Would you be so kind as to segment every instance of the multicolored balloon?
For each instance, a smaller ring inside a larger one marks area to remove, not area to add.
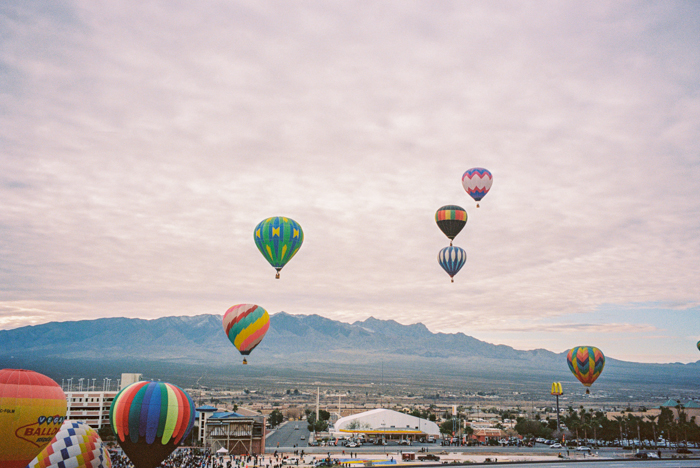
[[[188,394],[180,388],[170,383],[142,381],[131,384],[120,391],[113,400],[110,410],[111,427],[119,444],[136,468],[155,468],[188,436],[194,424],[195,408],[192,400]]]
[[[451,246],[454,239],[460,232],[466,224],[467,220],[467,212],[462,207],[454,205],[446,205],[437,210],[435,217],[436,222],[441,231],[450,239],[450,244]]]
[[[45,375],[29,370],[4,369],[0,371],[0,468],[23,468],[47,446],[58,432],[66,417],[67,403],[64,392],[57,383]]]
[[[489,191],[493,182],[493,176],[487,169],[481,168],[471,168],[464,173],[462,177],[462,185],[469,195],[477,202],[476,206],[479,207],[479,202]]]
[[[268,330],[270,321],[268,312],[263,308],[254,304],[239,304],[228,309],[223,318],[223,327],[227,337],[244,357],[243,364],[247,364],[246,356],[261,342]]]
[[[295,221],[289,218],[283,217],[271,217],[260,222],[256,227],[254,231],[254,239],[258,249],[269,263],[277,270],[276,278],[279,279],[281,270],[286,264],[297,252],[303,243],[304,235],[301,226]]]
[[[598,348],[590,346],[581,346],[570,349],[567,355],[567,361],[569,368],[576,378],[587,388],[585,393],[590,394],[589,388],[602,373],[605,363],[605,358],[602,352]]]
[[[450,246],[442,249],[438,254],[438,261],[440,265],[448,274],[451,278],[451,282],[454,282],[454,277],[460,270],[466,262],[467,256],[466,252],[462,248],[455,246]]]
[[[111,462],[106,448],[97,432],[87,424],[82,422],[66,420],[50,444],[41,451],[37,457],[28,464],[27,468],[111,468]]]
[[[697,342],[697,347],[700,352],[700,341]]]

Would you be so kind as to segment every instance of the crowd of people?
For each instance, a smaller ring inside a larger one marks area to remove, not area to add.
[[[161,463],[161,468],[282,468],[286,464],[290,464],[287,455],[283,455],[277,452],[271,455],[228,455],[212,454],[209,449],[193,448],[179,448]],[[127,456],[120,450],[110,450],[110,456],[112,468],[134,468]],[[298,466],[298,458],[295,462]]]
[[[208,449],[192,448],[181,448],[174,452],[160,464],[161,468],[213,468],[216,457],[213,457]],[[110,450],[110,458],[112,468],[133,468],[133,465],[129,459],[123,452],[115,450]],[[217,465],[220,467],[224,465]]]

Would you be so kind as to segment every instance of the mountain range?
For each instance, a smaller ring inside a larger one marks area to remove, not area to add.
[[[362,385],[386,382],[395,385],[408,383],[418,387],[487,388],[520,390],[561,381],[573,388],[583,389],[569,372],[564,353],[556,353],[542,349],[523,351],[507,346],[487,343],[461,333],[433,333],[423,324],[402,325],[395,321],[371,318],[353,323],[339,322],[316,315],[293,315],[280,312],[271,316],[269,330],[263,341],[248,358],[250,365],[241,366],[241,357],[225,336],[219,315],[167,317],[152,320],[115,318],[50,323],[0,331],[0,368],[31,368],[56,378],[85,377],[90,373],[97,378],[117,376],[122,372],[142,372],[151,378],[178,379],[185,385],[205,375],[209,381],[235,383],[266,380],[276,382],[331,380]],[[607,357],[605,370],[594,387],[614,389],[621,393],[653,391],[675,396],[697,391],[697,384],[700,380],[700,361],[688,364],[645,364],[622,361]]]

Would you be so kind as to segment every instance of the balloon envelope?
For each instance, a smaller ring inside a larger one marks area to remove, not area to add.
[[[223,318],[223,328],[228,338],[231,342],[239,351],[242,355],[247,356],[261,342],[268,330],[270,321],[268,312],[263,308],[254,304],[239,304],[228,309]]]
[[[462,207],[454,205],[446,205],[437,210],[435,217],[436,222],[441,231],[451,240],[455,238],[463,228],[467,221],[467,212]]]
[[[177,386],[168,383],[143,381],[134,383],[121,390],[113,400],[110,410],[111,427],[119,444],[136,468],[156,468],[187,436],[194,425],[195,408],[190,396]]]
[[[567,355],[567,362],[571,371],[578,380],[586,387],[590,387],[601,374],[605,364],[605,358],[602,352],[598,348],[590,346],[580,346],[570,349]]]
[[[1,369],[0,374],[0,468],[23,468],[48,444],[59,430],[65,418],[67,406],[65,394],[57,383],[45,375],[29,370]]]
[[[277,271],[276,278],[279,278],[279,272],[286,264],[297,252],[303,243],[304,235],[301,226],[295,221],[289,218],[283,217],[271,217],[260,222],[256,227],[254,231],[254,238],[257,248],[265,258]]]
[[[493,176],[487,169],[481,168],[472,168],[465,172],[462,177],[462,185],[467,192],[475,201],[479,202],[489,191],[493,182]],[[477,202],[477,207],[479,206]]]
[[[462,248],[455,246],[450,246],[442,249],[438,254],[438,261],[440,265],[448,274],[452,278],[458,273],[465,263],[467,257],[466,253]]]
[[[27,468],[111,468],[110,458],[104,445],[96,430],[83,422],[66,420],[50,444],[46,447],[29,463]]]

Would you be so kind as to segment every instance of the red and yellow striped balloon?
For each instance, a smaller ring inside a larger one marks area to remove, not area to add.
[[[247,356],[261,342],[268,330],[270,321],[268,312],[263,308],[254,304],[239,304],[228,309],[223,318],[223,328],[228,338],[243,356]],[[247,361],[244,357],[243,364],[247,364]]]
[[[67,403],[65,394],[57,383],[45,375],[29,370],[4,369],[0,371],[0,468],[24,468],[49,443],[60,429],[66,415]]]
[[[154,468],[164,460],[190,432],[194,424],[195,408],[190,396],[177,386],[168,383],[143,381],[134,383],[121,390],[113,400],[110,410],[111,426],[119,444],[136,468]]]

